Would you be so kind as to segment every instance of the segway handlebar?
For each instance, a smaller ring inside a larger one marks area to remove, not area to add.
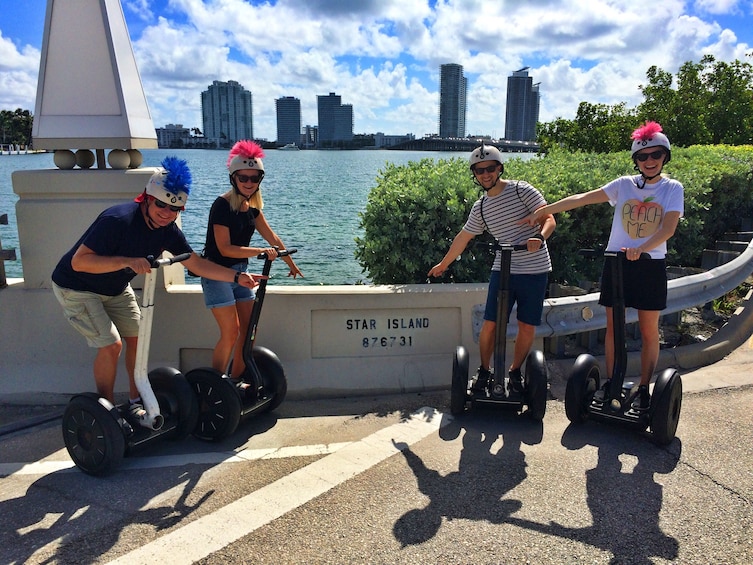
[[[580,249],[578,252],[579,254],[584,256],[597,258],[598,257],[614,257],[625,256],[625,251],[609,251],[593,249]],[[642,252],[639,259],[651,259],[650,253]]]
[[[484,247],[488,247],[489,250],[495,252],[499,250],[516,251],[523,251],[527,250],[527,243],[518,244],[504,243],[495,240],[494,242],[474,242],[476,246]]]
[[[175,256],[158,259],[155,260],[153,256],[148,256],[147,258],[150,262],[152,268],[157,268],[170,265],[187,260],[193,253],[185,253]]]
[[[278,249],[278,257],[284,257],[296,253],[298,249],[292,248],[293,249],[282,250]],[[257,259],[263,260],[267,260],[267,252],[263,252],[257,255]]]

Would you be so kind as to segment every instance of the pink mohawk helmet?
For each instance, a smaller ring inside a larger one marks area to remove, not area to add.
[[[252,169],[264,172],[264,167],[261,159],[264,155],[263,149],[255,142],[246,140],[242,140],[235,143],[229,154],[227,165],[230,176],[238,170],[247,169]]]
[[[666,135],[662,133],[662,126],[658,123],[654,121],[648,121],[633,132],[631,137],[633,140],[631,151],[631,156],[635,161],[635,153],[643,149],[653,147],[663,147],[666,151],[667,155],[665,164],[671,160],[671,150],[670,143]]]

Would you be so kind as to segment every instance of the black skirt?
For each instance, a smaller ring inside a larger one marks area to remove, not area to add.
[[[641,310],[662,310],[666,308],[667,296],[666,259],[639,259],[635,261],[623,261],[623,283],[625,306]],[[606,257],[601,277],[599,304],[608,307],[613,307],[612,276],[612,262],[618,259],[614,257]]]

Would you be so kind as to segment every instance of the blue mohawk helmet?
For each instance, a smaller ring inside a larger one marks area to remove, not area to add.
[[[164,158],[161,164],[162,168],[154,173],[147,184],[145,193],[169,205],[185,207],[186,202],[191,189],[192,177],[186,161],[173,156],[169,156]]]

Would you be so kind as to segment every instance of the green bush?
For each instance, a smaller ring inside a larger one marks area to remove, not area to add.
[[[356,238],[356,258],[375,284],[426,283],[428,270],[443,257],[456,233],[462,228],[472,205],[479,198],[479,189],[472,181],[466,159],[437,160],[426,159],[403,166],[388,165],[378,176],[376,187],[370,192],[365,210],[360,216],[360,224],[364,234],[363,238]],[[445,277],[455,282],[474,282],[488,279],[492,256],[488,252],[464,253],[460,260],[455,262]]]
[[[481,194],[470,175],[466,158],[437,161],[426,159],[399,167],[390,165],[381,173],[360,218],[364,236],[356,239],[356,258],[375,284],[404,284],[425,282],[428,270],[444,256],[454,236],[463,226],[471,207]],[[753,219],[753,146],[694,146],[673,149],[671,162],[663,170],[685,186],[685,214],[674,237],[668,242],[668,264],[700,267],[703,248],[712,248],[725,232],[739,230],[744,219]],[[594,189],[619,176],[634,173],[629,152],[603,154],[575,152],[553,149],[548,155],[527,160],[513,159],[505,163],[505,178],[526,180],[542,191],[548,203],[569,195]],[[556,215],[557,228],[549,243],[553,261],[552,281],[575,285],[582,279],[597,280],[601,263],[578,255],[578,249],[605,246],[608,239],[613,210],[607,203],[578,209]],[[457,282],[483,282],[488,281],[491,257],[487,252],[471,249],[452,265],[445,278]]]

